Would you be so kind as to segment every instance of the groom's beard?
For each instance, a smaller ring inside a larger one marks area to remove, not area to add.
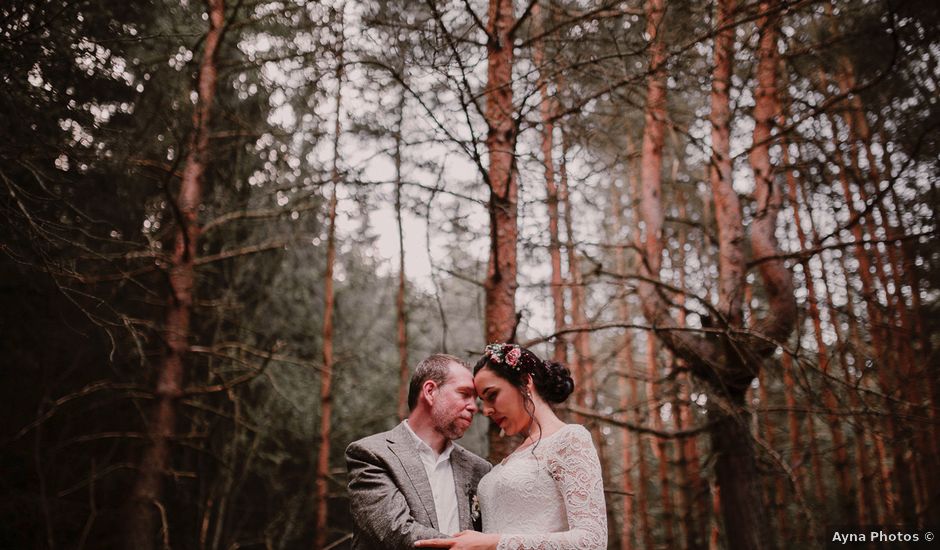
[[[467,419],[465,411],[461,410],[458,414],[448,414],[442,411],[434,411],[432,415],[435,427],[439,433],[449,440],[455,440],[461,438],[469,427],[473,416]]]

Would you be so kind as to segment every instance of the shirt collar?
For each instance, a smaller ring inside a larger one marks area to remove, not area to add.
[[[444,460],[448,460],[455,447],[454,443],[452,441],[448,440],[443,452],[439,455],[424,441],[413,431],[409,424],[407,418],[403,422],[409,434],[413,437],[416,450],[421,454],[425,454],[431,456],[438,463]]]

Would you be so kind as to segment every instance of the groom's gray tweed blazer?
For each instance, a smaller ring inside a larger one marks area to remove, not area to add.
[[[370,436],[350,444],[346,450],[346,459],[349,476],[349,490],[350,506],[354,522],[352,550],[370,550],[389,549],[413,550],[415,541],[453,535],[439,532],[439,525],[430,483],[416,448],[414,438],[403,423],[389,431]],[[489,463],[456,444],[450,457],[457,494],[459,518],[461,530],[472,529],[470,498],[475,493],[479,479],[492,468]]]

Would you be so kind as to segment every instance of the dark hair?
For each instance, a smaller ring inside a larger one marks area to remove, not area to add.
[[[527,377],[531,377],[536,391],[546,402],[558,404],[564,402],[574,390],[574,383],[569,369],[560,363],[544,361],[528,349],[514,344],[491,344],[486,347],[481,358],[473,368],[474,375],[483,368],[487,368],[522,391],[527,382]]]
[[[418,363],[411,378],[409,386],[408,401],[409,410],[414,410],[416,406],[422,387],[426,381],[432,380],[439,386],[443,385],[446,381],[449,371],[450,364],[454,363],[465,368],[470,369],[469,365],[465,362],[454,356],[445,354],[433,354]]]

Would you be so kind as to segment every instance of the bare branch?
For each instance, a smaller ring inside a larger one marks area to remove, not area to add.
[[[710,422],[698,427],[685,430],[670,431],[660,430],[615,418],[611,415],[606,415],[594,410],[574,405],[567,405],[560,408],[585,417],[594,419],[638,433],[653,435],[665,439],[682,439],[697,436],[708,431],[714,423]]]

